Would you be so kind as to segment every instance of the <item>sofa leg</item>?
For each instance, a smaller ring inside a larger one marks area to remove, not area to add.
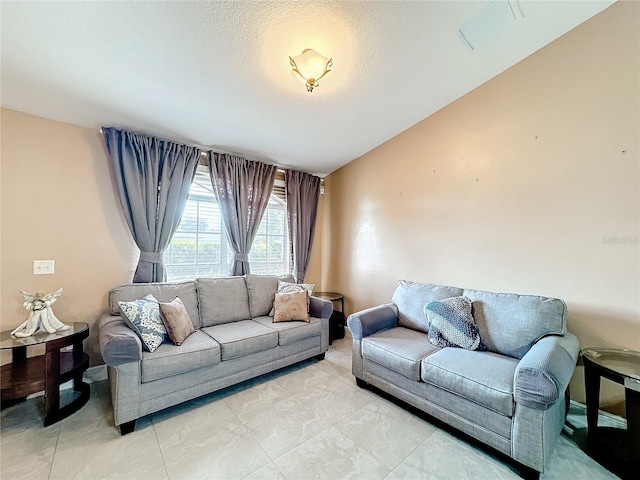
[[[364,389],[367,389],[369,385],[367,382],[357,377],[355,378],[357,386]]]
[[[521,466],[520,473],[521,478],[525,480],[539,480],[540,474],[541,473],[536,470],[526,466]]]
[[[320,361],[325,359],[326,352],[324,352],[320,354],[315,356],[316,359]]]
[[[122,424],[119,426],[121,435],[122,436],[133,432],[135,428],[136,420],[131,420],[133,421],[126,422]]]

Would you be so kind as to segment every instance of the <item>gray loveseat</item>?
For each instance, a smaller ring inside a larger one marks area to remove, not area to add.
[[[561,300],[537,296],[498,293],[400,281],[389,304],[377,306],[351,315],[347,320],[353,339],[352,370],[358,384],[363,387],[371,385],[438,419],[505,454],[517,463],[524,477],[538,477],[551,455],[564,423],[568,398],[568,385],[574,371],[579,351],[578,339],[566,330],[566,305]],[[426,303],[464,295],[472,300],[473,316],[486,349],[482,351],[450,347],[442,348],[432,345],[428,339],[429,324],[423,310]]]
[[[101,319],[99,337],[102,355],[108,369],[115,423],[123,434],[133,431],[138,418],[177,404],[312,357],[323,358],[329,344],[329,321],[332,311],[332,303],[312,296],[309,304],[310,322],[291,322],[273,323],[269,315],[280,278],[273,276],[247,275],[241,277],[205,278],[179,283],[158,283],[125,285],[112,289],[109,295],[110,313]],[[182,300],[196,331],[187,337],[180,346],[164,342],[153,353],[143,350],[140,338],[122,319],[118,301],[130,301],[142,298],[150,293],[161,302],[171,302],[176,296]],[[282,280],[293,281],[292,276]]]

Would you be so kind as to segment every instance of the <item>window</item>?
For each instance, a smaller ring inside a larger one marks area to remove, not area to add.
[[[164,256],[164,260],[168,281],[177,281],[193,279],[199,277],[220,277],[227,276],[230,263],[233,258],[233,251],[228,243],[216,197],[214,193],[208,171],[200,166],[195,177],[181,221]],[[255,237],[249,257],[251,273],[280,275],[291,272],[290,248],[287,224],[287,215],[283,181],[277,178],[269,203]]]

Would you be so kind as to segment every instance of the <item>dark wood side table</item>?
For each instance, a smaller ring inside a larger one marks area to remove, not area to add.
[[[344,298],[344,297],[341,293],[333,292],[316,292],[312,295],[333,302],[340,302],[341,307],[339,311],[334,308],[334,309],[330,318],[330,334],[329,341],[331,345],[334,340],[344,338],[345,334]]]
[[[44,390],[44,412],[43,419],[45,427],[65,418],[78,410],[87,403],[90,397],[90,386],[81,379],[88,367],[90,358],[83,351],[83,340],[89,336],[89,327],[86,323],[76,322],[67,330],[50,334],[46,332],[23,338],[11,337],[11,331],[0,332],[0,350],[12,350],[12,363],[0,367],[2,409],[8,407],[26,399],[28,395]],[[73,379],[73,389],[81,394],[64,406],[60,407],[60,385]],[[45,344],[45,355],[27,358],[27,347]],[[61,349],[72,345],[72,351],[61,351]]]
[[[637,474],[640,469],[640,352],[621,349],[595,348],[586,348],[581,351],[584,362],[587,417],[587,443],[589,454],[610,470],[623,478],[637,478]],[[614,428],[598,427],[598,416],[601,376],[625,386],[625,405],[627,420],[627,430]]]

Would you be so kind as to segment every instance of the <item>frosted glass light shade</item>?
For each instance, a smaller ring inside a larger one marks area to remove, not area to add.
[[[332,65],[332,59],[323,56],[312,49],[305,49],[300,55],[293,57],[289,57],[292,68],[292,74],[302,82],[306,87],[308,92],[312,92],[314,88],[318,86],[318,81],[330,71],[329,69]]]

